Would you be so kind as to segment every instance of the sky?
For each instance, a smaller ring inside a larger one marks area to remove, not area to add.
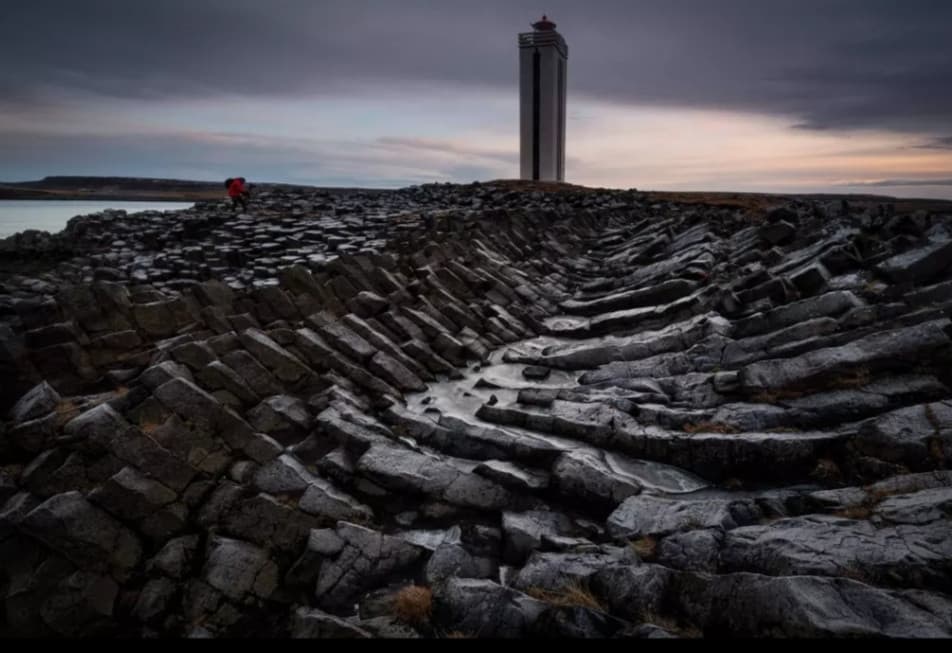
[[[160,177],[213,180],[241,174],[250,180],[337,186],[400,187],[414,184],[515,178],[519,175],[517,35],[546,13],[569,45],[566,181],[594,186],[638,189],[779,192],[864,192],[911,197],[952,197],[952,1],[935,0],[369,0],[4,0],[0,33],[0,180],[21,181],[62,174]]]

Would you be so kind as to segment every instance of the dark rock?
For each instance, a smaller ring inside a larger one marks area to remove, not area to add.
[[[625,628],[628,624],[601,611],[581,606],[559,606],[549,608],[540,615],[533,625],[530,632],[535,636],[546,639],[562,638],[583,639],[597,639],[613,637],[617,633]]]
[[[111,572],[118,580],[124,580],[138,563],[142,553],[141,543],[134,534],[103,511],[89,503],[79,492],[72,491],[54,496],[35,508],[22,519],[21,526],[24,532],[40,541],[81,567]]]
[[[887,591],[842,578],[823,578],[812,576],[783,577],[777,578],[746,573],[711,576],[692,574],[676,576],[670,591],[672,596],[678,597],[679,609],[709,636],[729,635],[735,637],[949,637],[948,616],[952,610],[952,603],[944,596],[915,591]]]
[[[609,517],[607,523],[610,533],[631,539],[650,536],[657,537],[688,530],[716,528],[728,530],[744,524],[755,523],[761,514],[752,501],[716,499],[684,500],[642,495],[627,498]]]
[[[177,537],[167,542],[162,548],[149,562],[147,567],[149,571],[157,571],[173,579],[182,579],[191,569],[193,560],[199,544],[199,536],[195,535]]]
[[[474,636],[493,638],[520,638],[529,635],[533,625],[547,608],[545,604],[522,593],[488,580],[451,578],[434,592],[434,619],[446,632],[459,632]]]
[[[312,424],[312,418],[304,402],[288,395],[277,395],[264,400],[252,410],[248,414],[250,424],[257,430],[266,433],[280,442],[287,444],[291,444],[301,441]]]
[[[147,478],[131,467],[125,467],[88,496],[91,501],[122,520],[133,521],[151,516],[161,508],[175,501],[177,497],[176,493],[162,484]]]
[[[56,409],[63,398],[45,381],[33,388],[16,403],[10,413],[10,418],[17,423],[21,423],[41,417]]]
[[[399,574],[408,572],[412,565],[422,557],[423,550],[399,539],[353,524],[343,522],[338,525],[337,536],[346,543],[336,557],[325,560],[321,566],[315,592],[315,597],[319,605],[329,610],[341,610],[350,606],[359,594]]]
[[[305,638],[360,639],[372,637],[371,633],[341,618],[325,613],[320,610],[301,607],[294,612],[291,622],[291,638]]]
[[[792,239],[796,234],[796,227],[788,222],[781,220],[763,226],[759,229],[758,233],[760,237],[771,245],[782,244]]]
[[[265,551],[246,542],[220,537],[213,537],[209,543],[207,557],[202,576],[207,583],[230,599],[239,600],[250,594],[265,599],[270,597],[278,585],[278,567],[268,556]]]
[[[434,496],[453,504],[487,510],[500,509],[511,501],[510,493],[502,487],[488,480],[448,462],[393,445],[381,443],[372,446],[357,462],[358,471],[380,485],[396,490]]]

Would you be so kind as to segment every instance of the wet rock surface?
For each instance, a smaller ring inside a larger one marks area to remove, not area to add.
[[[0,257],[48,259],[47,273],[0,278],[0,602],[0,634],[10,636],[245,637],[952,637],[952,319],[951,217],[937,214],[893,215],[884,207],[795,200],[765,216],[725,207],[657,201],[635,191],[537,192],[500,185],[418,187],[390,192],[263,189],[243,215],[209,202],[175,214],[109,212],[72,220],[64,233],[0,242]]]

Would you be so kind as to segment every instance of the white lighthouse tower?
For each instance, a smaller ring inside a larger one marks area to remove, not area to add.
[[[543,15],[542,20],[533,24],[534,31],[519,34],[520,63],[520,155],[521,178],[525,180],[564,181],[567,65],[568,48],[564,39],[555,29],[556,25]]]

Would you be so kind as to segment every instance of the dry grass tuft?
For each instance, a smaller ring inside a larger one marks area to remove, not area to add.
[[[872,375],[869,369],[865,368],[859,368],[833,377],[826,385],[825,390],[856,388],[868,385],[871,381]]]
[[[432,593],[429,588],[413,585],[401,589],[395,596],[393,602],[393,615],[399,620],[411,625],[418,625],[426,623],[430,618],[432,611]]]
[[[780,389],[778,390],[769,390],[761,392],[751,397],[751,401],[758,403],[774,404],[787,399],[794,399],[802,397],[805,393],[802,391],[790,389]]]
[[[556,607],[582,607],[605,612],[605,608],[598,599],[592,594],[590,590],[579,582],[575,581],[567,585],[558,591],[551,591],[538,588],[530,588],[526,593],[532,597]]]
[[[693,639],[698,639],[703,637],[702,631],[696,627],[691,625],[681,625],[676,620],[653,613],[647,613],[642,618],[642,622],[652,624],[661,628],[679,637]]]
[[[153,435],[163,424],[151,421],[146,421],[141,424],[139,428],[142,433],[146,435]]]
[[[853,520],[864,520],[869,518],[872,513],[872,507],[865,503],[859,505],[853,506],[837,512],[833,515],[840,517]]]
[[[79,415],[81,408],[75,404],[73,400],[66,399],[59,402],[54,409],[56,416],[56,424],[58,428],[63,426],[74,418]]]
[[[811,394],[836,390],[858,388],[869,384],[872,379],[872,373],[868,368],[860,367],[832,377],[810,388],[800,387],[766,390],[752,396],[751,401],[758,403],[776,404],[778,402],[789,399],[796,399]]]
[[[717,423],[706,422],[702,422],[697,424],[687,424],[682,427],[683,431],[690,434],[703,433],[718,433],[723,434],[738,433],[737,429],[729,425]]]

